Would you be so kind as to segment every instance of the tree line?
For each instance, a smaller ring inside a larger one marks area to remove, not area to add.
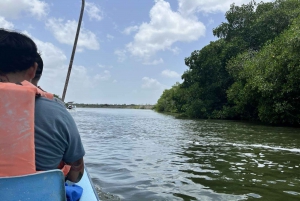
[[[300,0],[277,0],[273,2],[263,3],[250,2],[241,6],[232,5],[225,15],[226,20],[212,31],[219,39],[200,49],[193,52],[185,59],[185,63],[188,68],[182,75],[183,83],[176,83],[171,89],[165,90],[155,105],[155,110],[159,112],[168,112],[177,113],[190,118],[233,119],[244,120],[253,120],[271,124],[300,125],[300,119],[300,14]]]

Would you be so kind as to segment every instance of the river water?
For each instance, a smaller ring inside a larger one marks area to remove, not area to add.
[[[292,201],[300,199],[300,129],[294,128],[269,127],[255,124],[232,121],[200,120],[183,120],[149,110],[113,109],[89,109],[77,108],[77,112],[71,112],[78,126],[86,152],[85,161],[94,183],[101,198],[107,201],[124,200],[128,201],[199,200],[203,201],[228,200],[267,200],[271,201],[280,200]]]

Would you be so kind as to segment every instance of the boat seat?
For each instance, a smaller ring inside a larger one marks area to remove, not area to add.
[[[59,170],[51,170],[49,171],[40,172],[33,174],[10,177],[0,177],[0,196],[1,200],[10,201],[29,201],[27,200],[36,201],[66,201],[65,185],[63,172]]]

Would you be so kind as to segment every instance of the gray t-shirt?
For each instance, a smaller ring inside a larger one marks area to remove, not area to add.
[[[36,98],[35,107],[35,141],[36,163],[36,170],[48,170],[57,168],[61,160],[65,162],[74,162],[82,158],[85,154],[85,153],[78,130],[76,125],[72,117],[65,107],[54,100],[51,100],[42,97]]]

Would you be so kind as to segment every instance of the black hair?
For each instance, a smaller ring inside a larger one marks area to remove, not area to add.
[[[0,73],[4,74],[18,72],[26,70],[33,66],[38,54],[37,51],[37,47],[33,40],[27,36],[23,34],[12,31],[9,31],[4,29],[0,29]]]
[[[36,62],[38,65],[36,72],[36,74],[34,78],[35,79],[39,79],[41,77],[43,70],[43,61],[40,54],[37,54],[36,61]]]

